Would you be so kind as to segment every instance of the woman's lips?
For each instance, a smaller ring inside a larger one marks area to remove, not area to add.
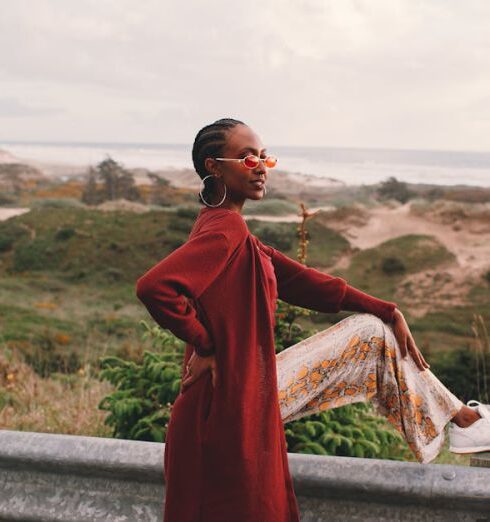
[[[260,181],[256,180],[258,181],[253,181],[251,182],[254,187],[258,189],[262,189],[265,183],[264,181]]]

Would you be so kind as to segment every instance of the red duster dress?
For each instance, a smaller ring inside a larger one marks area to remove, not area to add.
[[[348,285],[344,279],[326,274],[297,262],[271,247],[263,244],[250,232],[241,214],[233,210],[207,207],[201,209],[187,241],[138,279],[135,292],[156,322],[187,342],[182,373],[194,349],[200,355],[215,354],[217,367],[217,384],[213,390],[211,372],[207,372],[178,396],[173,405],[165,443],[164,466],[166,487],[164,517],[165,522],[296,522],[301,519],[288,466],[286,441],[280,413],[277,386],[274,334],[276,299],[322,312],[337,312],[341,309],[374,313],[389,322],[396,304],[372,297]]]

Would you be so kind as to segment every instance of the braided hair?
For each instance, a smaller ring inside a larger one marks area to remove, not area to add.
[[[197,134],[193,144],[192,153],[193,164],[196,172],[203,179],[210,174],[206,169],[204,162],[207,157],[213,158],[221,155],[223,149],[226,144],[226,136],[228,131],[238,125],[245,125],[243,122],[232,118],[223,118],[203,127]],[[203,192],[203,197],[207,200],[213,190],[209,190],[209,185],[205,186]],[[203,203],[199,194],[198,198],[200,203]]]

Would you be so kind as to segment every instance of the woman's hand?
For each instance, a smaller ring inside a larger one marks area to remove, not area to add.
[[[201,377],[207,371],[211,370],[213,388],[216,384],[216,363],[215,356],[213,355],[202,357],[193,352],[187,363],[186,370],[187,370],[182,381],[182,392],[185,389]]]
[[[421,371],[431,367],[425,360],[422,354],[417,347],[414,339],[402,312],[397,308],[396,308],[393,315],[393,330],[399,345],[402,356],[405,360],[407,356],[408,351]]]

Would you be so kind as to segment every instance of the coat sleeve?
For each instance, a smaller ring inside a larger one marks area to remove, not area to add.
[[[279,298],[291,304],[321,312],[355,311],[375,314],[385,322],[392,322],[394,309],[397,307],[396,303],[379,299],[363,292],[349,285],[345,279],[326,274],[314,268],[308,267],[290,258],[272,247],[260,244],[270,256],[275,270]]]
[[[339,312],[347,285],[346,281],[342,278],[325,274],[316,269],[306,266],[290,258],[272,247],[261,244],[264,250],[271,258],[273,264],[277,282],[278,297],[282,300],[294,305],[322,312]]]
[[[234,249],[234,243],[229,236],[221,231],[207,230],[198,233],[145,273],[136,281],[136,296],[144,304],[155,321],[162,327],[168,329],[178,337],[194,346],[196,353],[202,356],[214,354],[213,341],[205,327],[198,318],[196,310],[189,302],[188,298],[197,299],[219,275],[226,265]]]
[[[370,313],[380,318],[386,323],[392,323],[394,319],[393,315],[396,308],[397,308],[397,304],[393,302],[384,300],[377,298],[347,284],[347,289],[341,304],[341,310]]]

